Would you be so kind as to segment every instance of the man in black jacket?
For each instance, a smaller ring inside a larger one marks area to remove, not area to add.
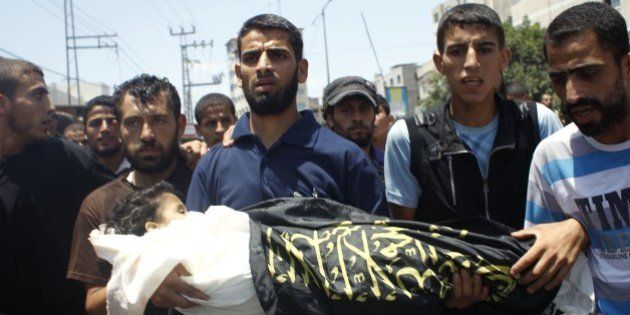
[[[79,283],[65,278],[73,226],[81,201],[89,192],[110,180],[105,171],[85,150],[72,143],[50,138],[46,133],[54,108],[50,101],[41,69],[30,62],[0,58],[0,176],[0,261],[0,313],[17,314],[79,314],[83,313],[84,290]]]
[[[536,103],[517,104],[504,99],[497,93],[502,77],[501,73],[509,66],[510,52],[505,45],[504,33],[499,16],[487,6],[478,4],[463,4],[453,8],[445,14],[439,24],[437,35],[437,52],[433,57],[437,70],[445,76],[452,92],[450,100],[445,104],[410,118],[398,121],[391,129],[386,144],[385,169],[386,195],[394,218],[436,223],[471,216],[482,216],[515,228],[522,227],[529,166],[534,149],[538,141],[562,127],[551,111]]]

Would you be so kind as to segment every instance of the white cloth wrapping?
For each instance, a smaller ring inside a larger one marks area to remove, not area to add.
[[[563,282],[553,302],[556,308],[569,315],[586,315],[594,313],[595,302],[593,280],[586,258],[581,252],[571,271],[567,277]]]
[[[107,309],[109,314],[142,314],[151,296],[174,267],[180,262],[193,276],[182,277],[183,280],[202,291],[211,298],[207,301],[193,300],[201,306],[177,310],[185,314],[265,314],[259,302],[254,288],[249,261],[249,217],[244,213],[221,206],[213,206],[208,209],[205,214],[190,212],[185,219],[172,221],[168,226],[147,233],[143,236],[107,234],[94,229],[89,236],[98,256],[110,262],[113,266],[111,278],[107,285]]]

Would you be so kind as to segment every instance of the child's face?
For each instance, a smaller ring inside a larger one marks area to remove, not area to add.
[[[169,193],[164,193],[159,198],[159,203],[160,205],[156,212],[156,221],[157,227],[163,227],[170,223],[173,220],[181,219],[186,216],[188,211],[184,205],[181,201],[176,195]]]

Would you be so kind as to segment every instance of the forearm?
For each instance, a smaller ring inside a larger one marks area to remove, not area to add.
[[[86,292],[86,298],[85,309],[88,315],[103,315],[107,314],[106,306],[106,302],[107,292],[105,286],[99,286],[87,285]]]
[[[396,219],[405,220],[414,220],[416,209],[406,207],[391,203],[389,203],[390,210],[392,217],[392,218]]]

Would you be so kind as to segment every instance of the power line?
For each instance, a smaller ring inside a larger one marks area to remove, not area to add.
[[[177,12],[174,7],[170,4],[169,0],[164,0],[164,1],[171,11],[176,17],[180,22],[182,26],[186,24],[185,22]]]
[[[41,68],[46,71],[64,78],[64,79],[68,77],[67,76],[61,72],[41,65],[37,65]],[[0,51],[1,51],[10,56],[17,59],[28,61],[28,59],[9,51],[0,47]],[[81,82],[86,83],[91,83],[86,81],[82,80],[81,81]]]
[[[36,5],[40,8],[42,9],[50,15],[56,19],[63,23],[64,21],[65,20],[61,17],[57,15],[41,4],[35,1],[36,0],[31,0],[32,3]]]
[[[167,18],[163,15],[159,9],[155,7],[153,3],[149,0],[145,0],[145,1],[150,7],[154,9],[163,20],[166,24],[166,25],[170,27],[172,25]]]

